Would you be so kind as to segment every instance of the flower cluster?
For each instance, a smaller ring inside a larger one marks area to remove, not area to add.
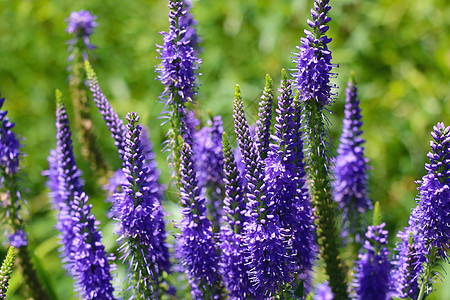
[[[65,20],[68,24],[66,31],[70,34],[75,34],[75,38],[69,41],[69,45],[74,45],[77,41],[79,36],[84,42],[87,49],[94,49],[95,47],[94,45],[90,44],[89,37],[93,32],[93,30],[98,24],[94,21],[98,18],[93,15],[88,11],[84,10],[80,10],[79,12],[71,12],[70,16]]]
[[[312,31],[305,30],[306,38],[301,38],[301,45],[296,48],[300,51],[293,60],[296,64],[296,68],[293,76],[295,77],[297,87],[300,93],[300,99],[303,101],[316,101],[318,105],[322,108],[329,105],[333,102],[332,98],[334,95],[331,91],[332,86],[330,82],[330,77],[336,75],[330,72],[334,66],[331,62],[332,58],[331,53],[327,45],[332,39],[325,35],[329,28],[327,24],[332,19],[326,14],[330,9],[329,0],[315,0],[314,9],[311,9],[311,14],[312,20],[306,20]]]
[[[121,244],[120,250],[123,254],[122,259],[128,263],[128,277],[135,280],[137,293],[146,299],[153,294],[160,295],[160,285],[162,281],[162,272],[169,272],[170,264],[165,243],[165,232],[161,205],[158,192],[154,187],[155,180],[145,162],[144,150],[141,144],[140,139],[142,129],[138,122],[140,117],[135,113],[129,113],[126,118],[129,122],[127,126],[123,170],[126,179],[122,184],[122,193],[117,195],[117,215],[119,222],[119,232],[120,236],[118,240]]]
[[[206,214],[205,199],[200,196],[200,192],[193,165],[191,148],[188,144],[184,142],[181,149],[181,164],[180,168],[181,184],[180,190],[183,218],[180,224],[181,234],[179,237],[179,247],[178,251],[182,259],[183,268],[192,286],[191,294],[194,299],[214,299],[220,296],[220,290],[215,286],[219,283],[218,270],[218,259],[216,253],[217,251],[213,241],[212,225]]]
[[[365,235],[366,239],[363,248],[360,252],[355,267],[356,280],[355,285],[356,299],[361,299],[376,300],[387,299],[390,286],[390,281],[391,265],[389,259],[390,252],[387,247],[387,237],[388,231],[384,229],[385,223],[374,226],[368,226],[368,229]]]
[[[82,298],[89,299],[114,299],[108,258],[101,240],[101,233],[98,229],[98,223],[91,211],[91,205],[87,204],[88,199],[83,190],[83,184],[75,160],[73,152],[70,127],[66,109],[61,99],[61,94],[57,90],[57,111],[56,115],[57,139],[56,156],[50,159],[49,180],[57,180],[47,185],[54,188],[53,195],[54,207],[58,209],[58,222],[57,227],[60,232],[65,266],[69,274],[73,276],[76,281],[76,288]]]
[[[336,177],[333,183],[334,200],[338,203],[338,207],[343,213],[344,226],[353,233],[359,234],[364,226],[361,222],[361,217],[367,210],[372,208],[372,204],[368,197],[366,189],[367,181],[367,167],[368,159],[364,157],[364,149],[363,145],[364,141],[361,137],[362,131],[361,110],[359,106],[359,101],[357,97],[357,89],[353,79],[347,84],[343,126],[339,147],[337,150],[336,164],[334,172]]]
[[[193,102],[193,98],[196,93],[196,71],[201,61],[197,57],[192,44],[189,38],[193,38],[192,31],[187,29],[193,23],[187,21],[188,8],[190,8],[182,0],[178,1],[169,1],[169,6],[170,10],[169,17],[170,27],[169,32],[163,32],[163,46],[159,46],[158,51],[160,55],[161,63],[156,70],[159,74],[158,78],[165,87],[160,99],[165,103],[165,112],[169,106],[174,106],[182,105],[187,102]]]

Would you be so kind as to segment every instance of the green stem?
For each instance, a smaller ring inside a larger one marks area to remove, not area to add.
[[[305,112],[310,113],[306,117],[309,121],[307,130],[309,134],[309,144],[310,155],[308,163],[309,176],[312,182],[311,199],[316,211],[317,238],[320,249],[320,254],[324,260],[326,273],[329,277],[330,286],[335,296],[335,300],[348,299],[346,278],[347,274],[344,265],[339,256],[340,239],[338,227],[336,223],[337,217],[337,209],[336,204],[332,198],[330,181],[327,166],[327,162],[325,141],[321,140],[326,137],[325,127],[321,110],[315,101],[311,100],[305,105]]]

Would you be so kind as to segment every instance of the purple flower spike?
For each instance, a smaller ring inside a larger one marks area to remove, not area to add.
[[[444,123],[438,123],[433,129],[431,133],[434,140],[430,142],[432,150],[427,155],[431,162],[424,165],[428,173],[417,183],[420,183],[418,204],[411,217],[410,223],[414,226],[417,231],[419,236],[422,237],[426,250],[430,251],[434,248],[440,258],[448,259],[448,250],[450,247],[450,224],[448,220],[450,212],[450,127],[445,127]]]
[[[189,22],[185,22],[188,11],[183,1],[169,1],[169,9],[170,7],[169,17],[170,27],[169,32],[162,32],[164,42],[162,46],[157,45],[161,63],[155,70],[159,73],[158,78],[165,87],[163,92],[159,98],[165,103],[164,112],[170,112],[168,107],[173,105],[182,106],[187,102],[194,102],[193,98],[196,93],[196,71],[201,60],[197,58],[193,46],[186,36],[192,32],[186,30]]]
[[[70,16],[65,20],[68,24],[66,31],[70,34],[75,34],[75,38],[69,41],[70,46],[76,43],[78,37],[82,39],[88,49],[92,49],[96,47],[89,43],[89,37],[93,32],[93,28],[97,27],[97,23],[94,21],[98,18],[86,10],[82,10],[78,12],[71,12]]]
[[[419,260],[421,257],[420,253],[425,253],[425,249],[420,249],[423,244],[414,242],[414,237],[417,236],[417,232],[413,232],[408,226],[404,231],[400,231],[397,235],[401,240],[397,245],[395,250],[397,253],[395,256],[393,261],[394,269],[392,273],[391,288],[394,292],[394,296],[403,299],[417,299],[419,288],[418,279],[423,269],[423,264]]]
[[[11,246],[17,248],[24,246],[26,246],[28,243],[25,233],[23,229],[19,229],[14,233],[8,236],[9,241]]]
[[[94,104],[95,103],[107,126],[111,133],[111,137],[114,139],[114,143],[118,150],[119,156],[123,161],[123,157],[125,150],[125,138],[124,134],[126,130],[125,126],[122,119],[117,115],[107,99],[104,95],[98,83],[97,77],[93,69],[87,60],[85,61],[85,65],[91,91],[93,95]]]
[[[161,293],[160,286],[162,282],[162,271],[169,271],[170,265],[167,256],[168,252],[165,244],[165,234],[162,217],[162,210],[151,172],[145,163],[144,149],[140,140],[142,128],[138,123],[140,117],[135,113],[129,113],[126,118],[129,122],[127,126],[123,171],[126,179],[122,184],[122,193],[117,195],[117,214],[119,221],[119,240],[122,244],[120,250],[123,254],[122,259],[129,264],[127,279],[136,279],[136,291],[145,299],[149,299],[155,296],[159,298]]]
[[[114,299],[109,265],[107,255],[101,242],[101,232],[97,229],[99,224],[91,213],[91,205],[87,204],[88,199],[83,190],[83,185],[73,152],[70,127],[66,109],[61,99],[61,93],[57,90],[57,119],[56,123],[57,133],[56,162],[54,154],[49,158],[50,168],[47,174],[52,182],[47,185],[54,188],[52,192],[54,196],[53,200],[55,209],[59,207],[57,228],[61,233],[62,252],[64,265],[68,272],[76,280],[75,285],[80,297],[84,299]],[[54,177],[57,170],[58,178]]]
[[[75,222],[73,230],[74,234],[74,238],[72,243],[73,249],[69,258],[71,262],[71,271],[78,285],[77,289],[80,295],[85,299],[114,299],[113,294],[114,289],[110,283],[112,279],[110,272],[109,260],[107,254],[101,241],[102,235],[98,228],[98,223],[91,211],[92,205],[87,203],[88,199],[87,195],[83,193],[74,197],[72,204],[72,218]]]
[[[306,185],[306,178],[305,167],[303,163],[303,152],[302,133],[297,127],[300,116],[298,99],[294,100],[292,95],[291,84],[287,79],[286,73],[283,68],[281,86],[279,90],[277,113],[275,127],[275,133],[272,137],[273,141],[270,145],[270,149],[266,163],[265,181],[267,185],[268,202],[275,202],[274,211],[278,214],[281,226],[291,233],[293,255],[297,260],[298,272],[303,273],[310,271],[316,254],[315,236],[314,235],[315,227],[313,223],[314,218]]]
[[[300,93],[300,100],[305,101],[316,101],[321,108],[331,104],[333,101],[334,94],[330,92],[333,86],[330,82],[330,78],[336,75],[330,72],[334,66],[331,62],[331,52],[326,45],[332,40],[325,35],[328,28],[327,23],[332,19],[326,15],[331,8],[328,4],[330,0],[315,0],[315,7],[311,11],[312,21],[308,20],[311,31],[305,30],[306,38],[301,38],[301,45],[296,48],[300,51],[292,61],[297,65],[293,75],[295,77],[297,88]]]
[[[220,296],[220,283],[218,275],[218,260],[215,247],[213,240],[212,226],[211,222],[206,216],[205,199],[200,196],[200,192],[193,165],[191,147],[183,141],[181,151],[181,163],[180,167],[181,183],[180,189],[183,218],[180,224],[181,234],[178,238],[180,247],[178,251],[182,258],[182,264],[185,272],[191,285],[191,292],[193,299],[215,299]]]
[[[361,216],[367,210],[372,208],[372,203],[368,197],[366,189],[368,176],[367,172],[367,168],[368,159],[364,157],[364,141],[361,137],[362,131],[361,111],[357,97],[357,90],[353,78],[348,84],[346,91],[345,117],[343,121],[343,127],[337,154],[335,171],[334,192],[334,197],[338,204],[338,208],[343,211],[344,226],[352,232],[357,235],[363,231],[364,224],[361,224]],[[358,236],[355,241],[358,242]]]
[[[7,115],[8,111],[2,110],[5,98],[1,98],[0,94],[0,168],[4,171],[1,171],[9,175],[16,174],[19,168],[20,155],[21,157],[20,148],[22,147],[18,138],[12,129],[15,127],[15,123],[10,122]],[[3,179],[0,182],[3,183]]]
[[[354,286],[357,297],[355,299],[379,300],[388,299],[391,265],[389,259],[389,255],[390,253],[387,247],[387,239],[388,231],[384,229],[385,223],[381,224],[376,226],[369,226],[365,236],[366,238],[364,245],[358,256],[358,260],[355,265],[356,282]]]
[[[243,227],[245,220],[245,208],[246,210],[244,187],[234,158],[233,151],[228,142],[226,134],[223,134],[223,149],[225,181],[225,190],[224,209],[225,213],[220,231],[220,247],[222,252],[220,262],[220,272],[231,299],[247,299],[250,297],[252,288],[248,277],[248,273],[250,266],[245,263],[245,247],[243,233]]]
[[[324,281],[322,284],[318,284],[316,288],[316,291],[312,298],[312,300],[333,300],[334,298],[334,294],[333,294],[329,285],[328,281]]]

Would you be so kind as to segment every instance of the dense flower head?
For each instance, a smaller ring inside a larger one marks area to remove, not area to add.
[[[428,154],[430,162],[425,165],[425,168],[428,173],[420,181],[418,204],[411,217],[410,224],[417,230],[418,234],[422,238],[426,248],[429,252],[433,247],[438,252],[438,256],[448,260],[447,250],[450,246],[450,224],[448,220],[450,212],[450,127],[445,127],[444,123],[438,123],[433,129],[431,133],[434,140],[430,142],[431,150]]]
[[[264,169],[263,162],[259,159],[253,137],[250,132],[250,128],[247,120],[245,114],[243,102],[238,84],[236,85],[235,92],[235,97],[233,105],[234,110],[233,114],[235,131],[236,135],[237,143],[240,149],[242,161],[245,167],[245,177],[247,181],[247,196],[248,200],[247,207],[248,207],[247,212],[255,218],[260,214],[256,210],[260,203],[264,200],[265,196],[261,189],[263,187],[264,173]]]
[[[93,32],[94,28],[97,27],[97,23],[94,21],[98,18],[93,15],[88,11],[84,10],[80,10],[79,12],[73,11],[70,15],[66,20],[68,24],[66,31],[70,34],[75,34],[74,38],[68,41],[69,45],[69,51],[73,50],[73,46],[77,41],[79,39],[84,43],[87,49],[93,49],[96,47],[90,43],[89,37]],[[73,55],[69,56],[69,60],[73,60]]]
[[[279,92],[275,129],[267,159],[265,161],[265,180],[267,187],[268,202],[274,202],[274,213],[278,214],[281,226],[289,231],[292,235],[291,239],[293,254],[297,259],[299,268],[303,272],[311,269],[315,254],[314,231],[313,218],[308,191],[306,187],[306,174],[304,169],[303,158],[302,132],[297,128],[299,104],[292,95],[291,86],[283,69],[282,83]]]
[[[196,71],[201,60],[197,58],[193,46],[188,38],[193,36],[187,29],[189,22],[186,22],[186,16],[188,13],[187,7],[183,1],[169,1],[169,17],[170,27],[169,32],[162,32],[163,38],[163,46],[157,46],[161,61],[161,64],[155,69],[159,73],[158,78],[165,87],[160,99],[166,104],[164,110],[167,111],[169,105],[182,105],[187,102],[193,102],[193,98],[196,93]]]
[[[62,253],[64,265],[68,272],[76,280],[75,284],[81,296],[85,299],[114,299],[109,265],[107,256],[101,241],[101,232],[97,229],[99,224],[91,213],[91,206],[87,204],[88,199],[83,190],[83,183],[80,177],[80,172],[77,167],[73,151],[69,121],[65,106],[61,99],[61,93],[57,90],[57,110],[56,115],[57,141],[56,152],[52,151],[49,160],[51,169],[46,173],[53,182],[48,184],[52,188],[54,208],[59,210],[57,228],[61,234]]]
[[[80,295],[84,299],[114,299],[113,293],[114,289],[110,283],[112,279],[110,272],[109,260],[107,254],[101,241],[102,235],[98,228],[99,223],[96,221],[95,217],[91,212],[92,205],[88,203],[88,196],[83,193],[75,196],[71,206],[72,210],[71,215],[74,222],[74,238],[72,244],[73,249],[69,258],[73,275],[77,283],[77,288]]]
[[[169,271],[170,266],[167,255],[168,254],[165,243],[165,234],[162,217],[162,209],[154,183],[154,179],[146,163],[141,140],[142,127],[138,124],[139,116],[135,113],[129,113],[126,117],[128,121],[126,135],[123,172],[126,180],[122,181],[122,193],[116,195],[117,206],[116,211],[119,222],[119,240],[122,244],[120,248],[123,253],[122,260],[127,260],[129,265],[128,274],[129,279],[133,278],[137,280],[137,292],[145,297],[150,293],[159,293],[159,284],[161,280],[162,271]]]
[[[391,287],[395,297],[403,299],[416,299],[418,295],[419,289],[418,279],[423,269],[423,265],[420,259],[425,252],[425,249],[421,249],[422,243],[415,243],[414,237],[417,237],[417,232],[409,227],[405,227],[404,231],[399,231],[397,235],[400,239],[400,241],[395,248],[396,254],[394,257],[393,262],[394,267],[392,273]]]
[[[19,163],[21,154],[20,151],[21,146],[20,141],[17,136],[13,130],[15,123],[9,121],[9,119],[7,115],[8,111],[2,110],[3,105],[5,101],[5,98],[1,98],[0,94],[0,167],[4,173],[11,175],[17,173],[19,168]]]
[[[9,280],[14,267],[14,262],[15,258],[14,249],[13,247],[9,247],[7,254],[1,265],[0,272],[0,299],[2,300],[6,299],[6,295],[9,283]]]
[[[125,144],[124,133],[126,129],[122,119],[120,119],[118,115],[114,110],[109,102],[103,93],[98,83],[97,77],[93,69],[87,60],[85,64],[90,87],[93,97],[94,102],[98,109],[101,115],[111,133],[111,137],[114,139],[114,143],[118,150],[119,156],[122,160],[125,150]]]
[[[190,45],[194,50],[196,55],[200,50],[198,46],[201,41],[198,35],[197,34],[195,27],[197,25],[197,21],[194,18],[193,14],[189,13],[190,9],[192,6],[192,1],[190,0],[182,0],[184,3],[184,9],[186,12],[186,14],[184,14],[179,18],[180,28],[185,28],[183,29],[187,32],[184,33],[184,38]]]
[[[300,51],[292,60],[297,65],[293,75],[296,80],[296,85],[302,101],[316,101],[320,107],[330,105],[333,101],[332,99],[334,95],[331,91],[332,86],[329,79],[336,74],[330,72],[334,66],[331,62],[332,58],[331,53],[327,45],[332,39],[325,35],[329,28],[326,24],[332,19],[326,14],[331,8],[328,4],[330,0],[315,0],[314,9],[311,9],[311,16],[312,20],[306,20],[312,31],[305,30],[306,38],[301,38],[301,45],[296,48]]]
[[[356,299],[375,300],[387,299],[390,287],[390,279],[391,265],[389,259],[390,252],[387,247],[387,239],[388,231],[384,229],[385,223],[374,226],[369,226],[365,236],[366,239],[363,248],[358,255],[358,259],[355,265],[355,281],[354,285],[356,294]]]
[[[372,208],[372,203],[368,197],[366,189],[368,176],[367,172],[367,168],[368,159],[364,157],[364,141],[361,137],[362,131],[361,111],[357,97],[357,89],[353,80],[348,83],[346,91],[346,99],[342,132],[335,162],[335,179],[333,186],[334,197],[338,204],[338,208],[343,211],[343,217],[345,225],[352,232],[358,232],[362,229],[354,226],[360,227],[364,224],[357,224],[358,217],[366,212],[365,211]]]
[[[296,266],[294,258],[289,254],[290,250],[287,240],[291,233],[280,227],[279,222],[276,217],[277,216],[269,215],[264,218],[249,221],[245,226],[245,242],[248,253],[246,258],[249,265],[250,265],[249,278],[257,295],[268,297],[272,297],[282,290],[283,286],[292,282],[293,278],[292,274],[295,270]]]
[[[224,214],[220,231],[220,242],[219,246],[221,250],[220,267],[220,273],[231,299],[247,299],[251,294],[251,285],[248,277],[249,265],[246,264],[245,257],[245,248],[243,236],[243,227],[245,220],[245,208],[246,210],[244,187],[239,172],[237,168],[232,149],[228,142],[226,134],[223,134],[223,155],[224,159],[223,168],[225,185]]]
[[[179,247],[178,251],[181,255],[183,268],[188,278],[193,285],[192,292],[193,299],[206,299],[208,294],[213,300],[213,295],[218,296],[214,290],[214,286],[218,283],[218,260],[215,247],[213,240],[212,226],[211,222],[206,216],[206,212],[205,199],[200,196],[200,192],[193,165],[191,148],[188,144],[184,142],[181,149],[181,163],[180,167],[181,183],[180,192],[183,218],[180,224],[181,234],[179,237]]]
[[[97,23],[94,21],[98,18],[93,15],[88,11],[84,10],[80,10],[79,12],[73,11],[70,15],[66,20],[68,26],[66,30],[69,34],[76,33],[85,35],[89,35],[93,33],[93,28],[97,27]]]
[[[18,229],[17,231],[9,235],[8,238],[11,246],[17,248],[24,246],[26,246],[28,243],[27,238],[23,229]]]

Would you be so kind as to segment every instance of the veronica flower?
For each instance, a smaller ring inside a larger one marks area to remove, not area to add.
[[[271,120],[272,114],[273,90],[273,83],[272,78],[268,75],[266,75],[265,87],[259,103],[258,117],[259,117],[256,123],[255,138],[255,142],[257,150],[259,157],[263,160],[267,157],[267,153],[269,149],[270,135]]]
[[[93,32],[94,28],[99,25],[94,21],[98,18],[93,15],[88,11],[84,10],[80,10],[79,12],[73,11],[65,21],[69,24],[66,29],[67,33],[76,35],[73,39],[69,41],[69,51],[71,51],[78,40],[82,41],[87,49],[93,49],[96,47],[89,42],[89,37]],[[70,57],[69,60],[73,60],[73,57]]]
[[[228,290],[231,299],[247,299],[252,295],[251,290],[251,285],[248,276],[249,266],[245,262],[245,253],[244,234],[243,227],[246,219],[245,214],[246,207],[245,202],[245,191],[241,177],[237,168],[232,149],[228,142],[225,132],[223,135],[223,167],[225,184],[224,215],[220,232],[220,247],[221,251],[220,268],[220,273],[223,279],[225,286]]]
[[[367,210],[372,208],[372,204],[368,197],[366,189],[367,181],[368,177],[367,172],[367,167],[368,159],[364,157],[364,149],[363,145],[364,141],[361,137],[362,132],[361,111],[357,97],[357,89],[353,79],[347,84],[343,128],[337,153],[335,171],[335,175],[336,179],[333,183],[334,193],[334,197],[338,204],[338,208],[343,211],[344,226],[349,228],[350,232],[354,234],[359,235],[363,226],[361,217]],[[359,242],[357,237],[355,242]]]
[[[129,266],[127,275],[129,282],[133,279],[135,283],[135,288],[138,294],[145,299],[155,297],[160,298],[163,271],[169,271],[170,264],[166,255],[168,254],[165,243],[165,233],[162,218],[162,209],[158,197],[155,193],[150,169],[145,164],[145,158],[140,140],[142,128],[138,123],[140,117],[135,113],[129,113],[126,117],[128,121],[126,136],[126,142],[123,171],[127,180],[122,183],[122,193],[117,195],[117,216],[119,220],[119,241],[122,245],[119,250],[123,253],[122,259],[127,262]]]
[[[170,160],[173,165],[173,169],[178,186],[180,186],[180,176],[178,172],[180,168],[180,154],[181,146],[178,139],[179,134],[192,145],[193,130],[189,127],[190,121],[189,108],[185,105],[188,103],[193,103],[197,90],[196,80],[198,67],[201,62],[196,56],[193,43],[188,39],[194,37],[192,30],[188,30],[193,21],[188,21],[190,5],[186,5],[184,1],[169,1],[169,19],[170,27],[169,32],[162,32],[163,38],[163,46],[158,46],[159,59],[161,59],[161,64],[157,66],[156,71],[159,73],[158,78],[165,87],[164,90],[159,98],[164,105],[163,113],[171,120],[171,130],[169,133],[170,142],[168,144],[171,150]]]
[[[338,248],[341,243],[339,239],[339,231],[336,225],[337,211],[331,198],[331,185],[329,175],[330,140],[327,126],[328,120],[324,113],[328,106],[333,102],[335,94],[330,91],[333,86],[329,79],[336,75],[331,72],[334,66],[331,62],[332,57],[328,45],[331,40],[326,34],[329,28],[327,24],[331,19],[327,14],[331,8],[328,0],[314,0],[314,7],[311,11],[311,20],[307,21],[311,31],[305,30],[306,37],[301,39],[301,44],[298,48],[300,52],[292,59],[296,66],[294,70],[295,84],[299,94],[299,98],[303,103],[302,118],[306,154],[307,169],[310,182],[311,198],[317,217],[316,222],[320,254],[324,260],[326,273],[329,277],[330,286],[337,299],[348,299],[345,269],[341,260],[338,256]]]
[[[291,274],[294,269],[294,260],[288,253],[289,249],[286,240],[290,233],[289,230],[281,227],[279,218],[274,209],[275,203],[267,198],[264,182],[264,164],[258,157],[253,139],[250,134],[250,130],[245,115],[240,90],[236,85],[234,105],[234,119],[237,141],[242,153],[242,159],[244,163],[246,175],[248,183],[247,188],[247,200],[246,215],[247,221],[245,225],[245,242],[247,249],[247,262],[250,266],[249,277],[257,296],[263,295],[269,297],[276,295],[286,283],[290,283],[293,278]]]
[[[65,267],[70,275],[76,280],[75,285],[79,295],[85,299],[114,299],[108,258],[101,240],[101,232],[97,229],[98,223],[90,211],[92,206],[87,203],[88,199],[83,190],[83,184],[75,160],[73,153],[70,126],[66,110],[61,98],[61,93],[57,90],[57,119],[56,124],[57,130],[56,165],[51,165],[51,170],[47,173],[53,175],[48,179],[57,181],[49,185],[57,188],[52,192],[58,196],[53,199],[55,208],[59,208],[57,229],[61,232],[61,238]],[[55,167],[59,175],[54,177]]]
[[[360,252],[355,267],[355,275],[356,279],[355,284],[356,299],[372,300],[377,300],[388,299],[391,265],[389,259],[390,252],[387,247],[387,237],[388,231],[384,229],[385,223],[375,226],[368,226],[368,229],[365,235],[366,239],[363,248]]]
[[[184,141],[181,150],[181,166],[180,170],[181,184],[180,190],[183,218],[180,224],[181,234],[178,238],[180,247],[178,251],[182,259],[182,265],[184,270],[191,285],[191,294],[194,299],[215,299],[220,297],[220,280],[218,274],[218,259],[215,246],[213,240],[212,226],[211,222],[206,216],[205,199],[200,196],[200,192],[193,165],[191,147]]]
[[[92,169],[99,176],[109,168],[105,161],[97,144],[95,135],[93,132],[93,124],[90,113],[90,102],[87,97],[87,81],[83,63],[89,59],[88,52],[96,47],[90,43],[89,38],[97,24],[95,21],[97,17],[85,10],[77,12],[72,12],[66,20],[68,24],[66,31],[75,36],[68,41],[70,54],[68,58],[69,64],[67,69],[69,72],[69,79],[70,95],[74,109],[75,121],[78,131],[78,139],[81,145],[81,152],[85,160],[89,162]]]
[[[328,281],[324,281],[323,283],[317,285],[316,287],[316,291],[312,298],[312,300],[332,300],[334,299],[334,295],[332,292],[330,287],[329,286]]]
[[[420,253],[424,253],[426,249],[419,249],[424,244],[420,243],[415,243],[414,238],[417,234],[412,228],[406,227],[404,231],[399,231],[397,235],[401,240],[397,245],[395,249],[397,253],[394,258],[392,263],[394,266],[391,277],[391,289],[393,290],[394,296],[403,299],[417,299],[419,288],[418,279],[423,269],[423,265],[419,260],[421,257]]]
[[[196,71],[201,61],[195,55],[194,49],[189,40],[186,36],[188,24],[185,20],[188,13],[187,8],[183,1],[169,1],[169,6],[170,10],[169,14],[170,30],[162,33],[164,41],[163,46],[158,46],[158,52],[162,61],[156,70],[159,74],[158,78],[166,88],[160,97],[165,104],[165,110],[170,106],[174,106],[173,108],[177,110],[179,105],[183,105],[187,102],[193,102],[193,97],[196,93]]]
[[[306,177],[303,161],[302,133],[297,127],[300,109],[298,100],[294,101],[292,94],[291,85],[283,68],[281,85],[279,92],[275,131],[266,162],[265,181],[267,185],[268,202],[275,202],[274,208],[279,217],[281,226],[289,231],[292,235],[290,240],[293,253],[291,255],[296,256],[299,273],[307,272],[311,270],[316,251],[313,218],[308,192],[305,181]]]
[[[419,190],[418,205],[413,211],[410,217],[409,223],[413,230],[417,231],[417,236],[415,243],[423,244],[423,253],[417,253],[420,262],[425,261],[426,266],[421,277],[421,284],[418,299],[422,299],[431,290],[430,279],[436,275],[434,269],[441,259],[448,260],[447,250],[450,246],[450,226],[448,219],[450,212],[450,148],[450,127],[445,127],[444,123],[438,123],[433,129],[431,133],[434,140],[430,142],[431,150],[427,155],[431,162],[424,165],[428,173],[418,182],[420,185]]]
[[[88,61],[86,59],[85,66],[91,91],[93,95],[93,99],[102,117],[111,133],[111,137],[114,139],[114,143],[118,150],[119,156],[122,160],[125,150],[125,140],[124,133],[126,129],[122,119],[120,119],[118,115],[114,110],[100,88],[97,77],[93,69]]]
[[[14,251],[14,247],[9,247],[7,254],[1,266],[0,271],[0,299],[2,300],[6,299],[6,293],[8,288],[10,276],[13,270],[14,266],[15,255]]]

